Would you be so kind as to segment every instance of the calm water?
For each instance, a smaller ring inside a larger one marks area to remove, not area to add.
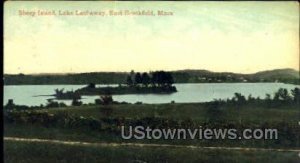
[[[124,101],[128,102],[133,103],[140,101],[144,103],[169,103],[173,100],[178,103],[187,102],[204,102],[211,101],[215,99],[224,99],[231,98],[235,92],[237,92],[247,96],[251,94],[254,97],[259,97],[264,98],[266,93],[272,94],[280,88],[286,88],[290,90],[296,87],[300,88],[300,86],[293,85],[289,84],[275,83],[212,83],[198,84],[174,84],[177,88],[178,92],[172,94],[164,95],[151,94],[143,95],[114,95],[113,99],[120,102]],[[14,104],[34,106],[33,105],[47,104],[47,99],[52,98],[51,96],[37,96],[40,95],[48,95],[54,93],[54,89],[59,88],[59,89],[63,88],[66,90],[75,90],[79,88],[86,86],[84,85],[20,85],[16,86],[4,86],[4,104],[6,104],[9,99],[14,99]],[[94,103],[94,100],[100,96],[83,96],[82,102],[87,103]],[[69,100],[62,101],[69,105],[72,102]],[[103,85],[97,85],[100,86],[105,86]]]

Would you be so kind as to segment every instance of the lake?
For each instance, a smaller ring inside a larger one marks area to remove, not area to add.
[[[200,102],[206,102],[211,101],[215,99],[223,99],[232,98],[236,92],[240,93],[243,95],[247,96],[251,94],[254,97],[259,97],[264,98],[267,93],[272,95],[280,88],[285,88],[290,90],[296,87],[300,88],[300,86],[296,85],[279,83],[200,83],[192,84],[174,84],[177,88],[178,92],[171,94],[148,94],[140,95],[142,94],[122,95],[113,95],[113,99],[120,102],[125,101],[125,102],[134,103],[139,101],[145,103],[169,103],[174,100],[177,103]],[[8,99],[13,99],[15,104],[33,106],[35,106],[47,103],[47,99],[52,98],[51,96],[37,96],[40,95],[47,95],[54,94],[55,89],[74,90],[86,86],[84,85],[12,85],[8,86],[4,86],[4,105],[7,103]],[[94,103],[94,100],[100,96],[83,96],[82,103]],[[67,105],[71,104],[71,100],[59,100],[66,103]],[[96,85],[99,86],[108,86],[106,85]]]

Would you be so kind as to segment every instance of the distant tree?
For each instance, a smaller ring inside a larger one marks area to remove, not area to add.
[[[292,89],[291,92],[293,97],[294,103],[295,101],[298,105],[300,102],[300,89],[298,88],[294,88],[296,89]]]
[[[12,109],[16,106],[15,105],[13,101],[13,99],[9,99],[8,102],[4,108],[7,109]]]
[[[55,89],[55,95],[59,97],[60,96],[63,94],[64,90],[64,88],[60,89],[59,91],[59,89]]]
[[[153,87],[155,87],[157,83],[157,73],[155,72],[150,72],[151,76],[150,81]]]
[[[158,85],[156,86],[171,86],[174,82],[174,80],[172,74],[168,72],[162,71],[154,71],[156,72],[152,72],[151,75],[152,76],[151,78],[151,82],[154,86]]]
[[[142,77],[140,73],[136,73],[135,76],[135,84],[138,85],[142,83]]]
[[[101,98],[100,99],[103,105],[108,105],[113,103],[113,99],[111,95],[103,95],[99,97]]]
[[[275,94],[274,96],[274,100],[277,101],[289,101],[293,98],[289,95],[289,93],[287,89],[280,88]]]
[[[127,76],[126,82],[128,86],[132,86],[133,85],[133,81],[131,77],[132,76]]]
[[[171,86],[174,82],[174,80],[171,74],[172,73],[165,73],[164,76],[164,83],[168,85],[166,86]]]
[[[155,87],[155,85],[162,86],[163,82],[163,76],[164,78],[163,71],[156,71],[152,73],[152,82]]]
[[[166,84],[166,73],[163,71],[158,71],[158,83],[161,87],[162,86],[165,84]]]
[[[266,94],[265,100],[270,101],[271,99],[271,95],[270,94]]]
[[[61,102],[59,103],[59,107],[67,107],[67,105],[65,103]]]
[[[59,103],[55,101],[49,100],[46,106],[48,108],[54,108],[59,107]]]
[[[92,88],[92,89],[96,87],[94,83],[90,83],[88,86],[88,88]]]
[[[244,96],[240,93],[234,93],[234,95],[235,95],[233,99],[236,103],[237,101],[237,104],[245,104],[246,102],[246,100],[245,96]]]
[[[264,99],[268,107],[270,107],[272,104],[272,99],[270,94],[266,94],[266,95],[265,99]]]
[[[133,81],[135,74],[134,70],[132,70],[131,69],[130,76]]]
[[[148,73],[144,72],[142,75],[142,84],[146,86],[147,87],[150,83],[150,75],[149,77]]]
[[[77,99],[79,98],[73,98],[72,102],[72,106],[81,106],[82,104],[82,102]]]
[[[251,93],[249,96],[248,94],[248,98],[247,101],[250,102],[254,102],[256,100],[254,99],[256,98],[252,97]]]

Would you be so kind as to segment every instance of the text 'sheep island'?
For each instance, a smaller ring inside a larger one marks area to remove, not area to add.
[[[170,16],[174,15],[174,12],[170,11],[158,10],[157,11],[151,10],[19,10],[18,15],[21,16],[33,16],[31,17],[39,16]]]

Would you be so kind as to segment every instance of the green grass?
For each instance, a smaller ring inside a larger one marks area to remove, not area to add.
[[[225,162],[247,163],[248,162],[265,163],[269,162],[276,163],[286,162],[293,163],[299,162],[300,158],[296,152],[286,152],[264,151],[243,151],[221,150],[213,150],[195,149],[181,148],[159,147],[107,147],[85,146],[81,146],[56,144],[32,142],[31,143],[23,142],[18,142],[4,141],[4,161],[7,163],[23,162],[24,163],[37,163],[41,162],[45,163],[60,162],[70,162],[74,163],[81,162],[87,162],[91,163],[96,162],[120,162],[129,163],[146,162],[150,163],[163,162]]]
[[[207,121],[209,116],[207,112],[208,109],[205,105],[196,103],[190,104],[144,104],[138,105],[134,104],[118,105],[114,105],[110,106],[113,110],[111,117],[141,118],[154,116],[157,117],[169,118],[177,120],[183,120],[190,119],[196,122],[202,122]],[[296,106],[289,108],[290,107],[273,108],[269,108],[245,106],[237,108],[233,108],[228,106],[222,107],[222,117],[228,122],[253,123],[258,124],[268,122],[266,123],[287,122],[294,123],[298,123],[300,115],[300,110]],[[105,106],[81,106],[77,107],[72,107],[60,108],[46,109],[50,113],[57,113],[63,111],[80,116],[102,118],[108,116],[99,111]]]

